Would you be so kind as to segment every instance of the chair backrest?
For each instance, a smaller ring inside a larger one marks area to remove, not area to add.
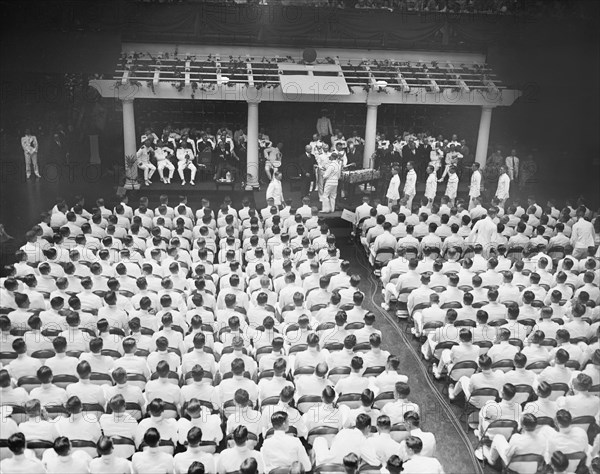
[[[446,349],[450,349],[455,346],[459,344],[458,343],[454,341],[443,341],[437,344],[436,343],[435,349],[433,355],[435,359],[440,360],[441,355],[444,350]]]
[[[121,456],[125,458],[129,458],[135,453],[136,447],[133,439],[127,437],[116,435],[111,436],[114,447],[114,452],[116,456]]]
[[[343,405],[347,406],[351,409],[355,409],[359,408],[362,404],[361,399],[361,393],[352,393],[348,394],[341,394],[337,400],[337,405]]]
[[[335,323],[331,322],[327,322],[325,323],[319,324],[316,329],[317,334],[319,334],[319,335],[326,330],[331,329],[333,329],[335,327]],[[314,306],[318,306],[317,305],[313,305],[313,307],[314,309]],[[312,312],[312,307],[311,310]]]
[[[324,349],[325,349],[331,352],[341,351],[344,347],[344,344],[340,342],[329,342],[324,345]]]
[[[17,358],[17,354],[15,352],[11,351],[3,351],[1,352],[0,353],[0,363],[4,366],[8,365],[11,361],[16,359]]]
[[[90,382],[97,385],[107,385],[111,386],[113,385],[113,381],[110,375],[109,374],[93,372],[90,375]]]
[[[296,405],[298,410],[302,413],[306,413],[311,407],[317,404],[322,402],[322,397],[320,396],[306,395],[299,398]]]
[[[312,375],[315,371],[315,367],[311,366],[304,366],[306,367],[301,367],[297,368],[294,372],[294,377],[297,377],[301,375]]]
[[[330,381],[334,384],[338,384],[336,383],[341,379],[346,377],[350,374],[351,370],[350,367],[335,367],[330,370],[328,377]]]
[[[531,400],[534,395],[534,391],[532,386],[525,384],[516,384],[515,387],[516,393],[513,399],[516,403],[523,404]]]
[[[507,324],[507,320],[503,319],[496,319],[498,320],[493,320],[487,323],[491,327],[498,327]]]
[[[359,343],[354,346],[353,351],[356,353],[365,353],[371,350],[371,348],[370,343],[366,342],[361,342],[363,343]]]
[[[585,466],[586,461],[587,457],[586,453],[583,450],[578,452],[574,452],[566,454],[565,455],[569,461],[569,466],[567,470],[569,472],[579,472],[580,466]]]
[[[53,443],[49,441],[43,440],[37,440],[27,440],[27,448],[35,452],[37,458],[41,460],[42,457],[45,450],[52,449]]]
[[[518,423],[514,420],[507,420],[501,419],[499,420],[495,420],[490,423],[487,428],[485,433],[491,440],[496,435],[502,435],[508,442],[512,436],[518,429]]]
[[[146,377],[142,374],[130,373],[127,374],[128,378],[128,384],[134,385],[139,387],[142,390],[144,390],[146,385],[147,381]]]
[[[105,414],[104,408],[102,405],[94,403],[89,404],[87,403],[83,403],[82,406],[82,412],[83,412],[94,415],[97,419],[99,419],[101,415]]]
[[[557,343],[556,339],[550,338],[545,338],[540,344],[540,346],[547,347],[557,347]]]
[[[354,322],[346,324],[345,329],[348,331],[353,331],[362,329],[364,327],[364,323],[362,322]]]
[[[41,362],[44,363],[44,361],[54,356],[55,354],[54,350],[46,349],[48,350],[40,350],[34,351],[31,355],[32,358],[40,359]]]
[[[53,376],[53,383],[57,386],[64,389],[69,385],[78,382],[78,378],[72,375],[60,374]]]
[[[383,392],[376,396],[374,400],[373,408],[375,408],[379,410],[381,410],[385,405],[394,401],[394,392],[390,391],[388,392]]]
[[[338,464],[328,463],[330,464],[323,464],[315,467],[315,474],[330,474],[345,473],[346,471],[344,465]]]
[[[565,383],[553,383],[551,384],[550,384],[552,391],[548,399],[554,401],[558,399],[560,397],[566,395],[569,389],[568,385]]]
[[[41,386],[41,383],[39,379],[35,376],[23,376],[18,379],[17,384],[20,387],[24,388],[28,393],[35,388]]]
[[[114,359],[118,359],[122,356],[121,355],[118,351],[110,349],[102,349],[101,351],[101,355],[108,356],[112,357]]]
[[[592,426],[595,422],[595,420],[594,416],[579,416],[581,417],[576,417],[572,419],[571,424],[571,426],[577,426],[583,429],[587,433],[591,425]]]
[[[455,321],[454,324],[455,327],[469,327],[473,328],[476,327],[476,322],[472,320],[466,319],[463,320]]]
[[[331,447],[331,444],[334,438],[338,433],[338,429],[333,427],[325,426],[319,426],[310,430],[307,436],[307,441],[309,445],[313,445],[314,441],[317,437],[321,437],[325,438],[327,442],[329,447]]]
[[[307,350],[308,346],[307,344],[296,344],[298,345],[293,345],[289,350],[289,355],[299,352],[303,352],[303,351]]]
[[[544,464],[544,456],[537,454],[521,454],[521,455],[513,455],[506,467],[507,474],[536,474],[541,466]]]
[[[403,424],[395,424],[391,427],[390,434],[391,438],[395,441],[399,443],[409,437],[410,433],[407,430],[406,426]]]
[[[177,408],[175,404],[168,402],[164,402],[164,410],[163,417],[166,418],[177,418],[178,414]]]
[[[385,367],[383,366],[371,366],[373,367],[368,367],[363,373],[363,377],[376,377],[382,373],[385,369]]]
[[[553,418],[551,417],[544,416],[542,417],[537,417],[537,420],[538,426],[544,425],[545,426],[549,426],[553,428],[556,428],[555,423]]]
[[[502,359],[492,364],[492,369],[495,370],[501,370],[505,373],[514,370],[514,361],[510,359]]]
[[[549,363],[545,361],[537,361],[532,363],[531,363],[526,366],[526,369],[535,372],[536,374],[540,374],[543,370],[549,366]]]
[[[486,402],[491,401],[495,401],[499,398],[499,394],[497,389],[489,387],[491,388],[481,388],[473,390],[468,401],[468,403],[472,405],[477,408],[482,408]]]
[[[81,450],[89,454],[92,458],[97,456],[96,443],[87,440],[83,440],[71,439],[71,445],[73,450]]]
[[[477,371],[478,367],[477,362],[473,361],[461,361],[454,364],[452,368],[448,374],[448,377],[456,383],[462,376],[470,377]]]
[[[25,421],[28,421],[29,417],[26,413],[24,406],[4,403],[1,404],[3,405],[10,406],[12,407],[12,411],[10,417],[12,419],[18,424],[19,424]]]
[[[279,402],[280,398],[279,396],[272,396],[264,399],[261,404],[261,412],[263,407],[270,405],[275,405]]]
[[[480,340],[482,341],[476,341],[472,343],[480,347],[480,355],[482,355],[486,354],[493,345],[493,341],[484,340]]]

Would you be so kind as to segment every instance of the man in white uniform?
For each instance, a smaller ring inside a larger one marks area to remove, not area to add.
[[[154,153],[157,163],[158,172],[161,180],[164,184],[169,184],[173,176],[175,168],[169,159],[173,154],[172,150],[168,147],[164,146],[163,142],[159,141],[157,144],[157,147]],[[164,169],[167,168],[168,172],[168,176],[166,178],[164,175]]]
[[[510,155],[506,157],[505,162],[507,170],[507,173],[511,181],[515,181],[518,182],[519,174],[519,159],[516,155],[516,150],[512,149]]]
[[[474,162],[472,166],[472,174],[469,189],[469,205],[468,209],[469,211],[476,206],[475,199],[481,195],[481,173],[479,169],[481,165],[477,162]]]
[[[183,143],[183,147],[177,149],[178,173],[181,179],[182,185],[186,184],[184,173],[184,170],[189,169],[191,173],[190,182],[191,185],[195,185],[195,177],[197,170],[196,166],[193,163],[194,153],[191,147],[188,143]]]
[[[280,206],[284,198],[283,196],[281,180],[283,175],[278,171],[276,171],[273,176],[273,178],[269,184],[267,188],[266,195],[266,199],[273,198],[275,206]]]
[[[500,200],[500,205],[502,208],[509,197],[510,178],[506,172],[506,167],[501,165],[500,170],[500,175],[498,179],[498,184],[496,192],[495,197]]]
[[[411,160],[407,164],[408,173],[407,171],[406,181],[404,188],[404,193],[408,200],[406,206],[408,209],[412,209],[412,202],[416,194],[416,187],[417,177],[416,173],[414,169],[414,164]]]
[[[392,177],[390,181],[386,195],[388,200],[388,204],[390,207],[397,203],[397,202],[400,197],[399,189],[401,182],[400,183],[399,171],[398,167],[393,167],[391,171],[392,173]]]
[[[437,192],[437,181],[434,167],[430,164],[427,168],[427,172],[428,176],[427,176],[425,192],[425,196],[428,200],[428,206],[430,209],[432,204]]]
[[[322,201],[322,213],[330,213],[335,211],[336,200],[338,184],[340,173],[340,166],[337,160],[337,154],[333,153],[329,156],[329,162],[323,174],[324,187]]]
[[[150,144],[150,140],[146,140],[144,144],[136,153],[137,164],[138,168],[143,170],[144,176],[145,185],[147,186],[151,183],[151,179],[153,175],[157,168],[151,163],[150,158],[151,154],[153,151]]]
[[[455,167],[451,167],[449,171],[449,176],[446,191],[446,195],[450,198],[450,202],[451,206],[454,206],[454,203],[457,196],[459,180]]]

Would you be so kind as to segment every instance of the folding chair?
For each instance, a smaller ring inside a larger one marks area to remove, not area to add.
[[[315,467],[314,474],[331,474],[346,473],[346,470],[344,466],[339,464],[328,463],[330,464],[323,464]]]
[[[376,396],[375,400],[374,398],[373,408],[380,410],[387,404],[390,403],[394,402],[395,398],[394,397],[394,392],[390,391],[388,392],[383,392]]]
[[[507,465],[503,465],[503,474],[536,474],[544,464],[544,457],[540,454],[530,454],[513,455]]]
[[[362,343],[359,343],[354,346],[353,351],[356,353],[365,353],[371,350],[371,348],[370,343],[366,342]]]
[[[473,361],[460,361],[453,365],[451,369],[447,375],[448,379],[456,383],[460,378],[464,376],[469,377],[473,375],[477,371],[478,367],[477,362]]]
[[[361,398],[361,394],[357,393],[352,393],[348,394],[341,394],[337,400],[337,405],[344,405],[352,409],[356,409],[362,406]]]
[[[518,384],[514,386],[516,391],[514,399],[513,400],[517,403],[523,405],[527,402],[531,400],[535,395],[535,393],[532,386],[525,384]]]
[[[501,370],[505,373],[514,370],[514,361],[510,359],[504,359],[496,362],[492,364],[492,370]]]
[[[401,442],[410,436],[410,434],[407,429],[406,425],[402,424],[393,424],[390,430],[390,437],[395,441],[399,443]]]
[[[545,361],[538,361],[531,363],[526,366],[526,370],[530,370],[539,375],[543,370],[549,366],[549,363]]]
[[[308,432],[307,439],[308,444],[312,446],[314,444],[314,440],[318,437],[322,437],[326,439],[329,447],[331,447],[332,442],[334,438],[338,433],[338,429],[333,427],[325,426],[319,426],[312,429]]]
[[[349,367],[335,367],[335,368],[330,369],[328,377],[330,381],[334,384],[337,384],[338,381],[343,378],[347,377],[351,372],[351,368]]]
[[[466,417],[466,429],[468,432],[470,420],[474,413],[478,413],[481,408],[489,401],[495,401],[499,399],[499,392],[494,388],[482,388],[474,390],[471,394],[468,399],[465,400],[465,404],[462,412],[460,418]]]
[[[97,456],[97,452],[96,443],[86,440],[71,439],[71,446],[73,451],[77,450],[81,450],[89,454],[93,458]]]
[[[314,396],[306,395],[299,398],[297,402],[297,407],[298,411],[303,414],[307,412],[311,407],[323,402],[321,396]]]
[[[384,366],[371,366],[373,367],[369,367],[363,372],[362,376],[365,377],[376,377],[382,373],[382,372],[386,370]]]
[[[564,396],[565,396],[569,389],[568,385],[565,383],[554,383],[550,384],[552,391],[548,399],[552,401],[556,401],[559,397]]]

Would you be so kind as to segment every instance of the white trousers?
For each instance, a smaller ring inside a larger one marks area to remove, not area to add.
[[[335,207],[337,194],[338,183],[336,182],[334,183],[325,183],[324,188],[322,200],[323,205],[321,210],[326,213],[333,212],[335,211]]]
[[[475,200],[476,198],[470,196],[469,200],[469,204],[468,209],[469,211],[473,209],[476,205]]]
[[[169,172],[168,177],[170,180],[173,176],[175,168],[173,164],[168,160],[165,159],[158,162],[158,172],[161,179],[164,179],[164,169],[167,168]]]
[[[156,170],[156,168],[152,163],[148,162],[146,163],[138,163],[138,168],[143,170],[144,174],[144,179],[145,181],[149,181]]]
[[[185,182],[184,171],[185,169],[189,169],[191,173],[191,177],[189,180],[194,181],[197,170],[196,166],[192,163],[190,162],[186,163],[181,161],[178,165],[178,173],[183,183],[184,180]]]
[[[409,210],[412,210],[412,206],[413,200],[415,196],[415,194],[407,194],[406,197],[408,198],[406,206]]]
[[[38,177],[40,177],[37,158],[37,152],[31,154],[25,153],[24,155],[25,159],[26,173],[28,179],[31,175],[33,167],[33,173]]]

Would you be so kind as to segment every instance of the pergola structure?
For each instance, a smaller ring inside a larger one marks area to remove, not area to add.
[[[280,48],[185,46],[183,52],[172,45],[144,44],[124,44],[113,79],[96,79],[89,82],[103,97],[122,100],[125,156],[136,154],[137,146],[133,100],[160,99],[245,101],[248,105],[247,140],[247,190],[258,187],[258,153],[259,103],[266,102],[364,103],[366,107],[365,140],[363,167],[370,168],[375,148],[378,106],[382,104],[465,105],[481,107],[481,114],[475,160],[485,165],[493,107],[509,106],[521,95],[520,91],[506,87],[485,62],[485,56],[470,53],[346,50],[320,50],[318,58],[310,62],[303,59],[303,52]]]

